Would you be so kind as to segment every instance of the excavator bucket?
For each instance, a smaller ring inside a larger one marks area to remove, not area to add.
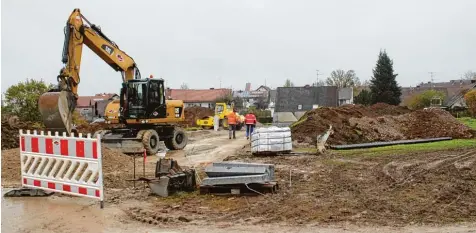
[[[70,135],[72,128],[72,115],[71,102],[70,98],[74,98],[71,94],[66,91],[62,91],[60,92],[48,92],[41,95],[38,102],[39,104],[39,110],[42,116],[43,122],[45,126],[48,131],[57,132],[65,132]]]

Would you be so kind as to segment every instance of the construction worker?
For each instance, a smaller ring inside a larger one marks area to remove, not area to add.
[[[256,116],[251,112],[253,111],[249,111],[246,115],[245,117],[246,131],[246,136],[248,140],[251,135],[255,126],[256,126]]]
[[[235,133],[236,129],[236,127],[238,120],[238,116],[236,114],[236,109],[234,108],[232,112],[227,115],[228,124],[229,132],[229,138],[230,140],[233,134],[233,139],[236,139]]]

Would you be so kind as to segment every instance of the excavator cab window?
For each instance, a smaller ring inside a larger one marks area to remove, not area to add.
[[[147,98],[147,82],[130,82],[128,83],[127,92],[128,114],[130,118],[143,118],[146,114]]]
[[[166,116],[166,105],[165,101],[164,84],[163,80],[161,80],[149,79],[149,89],[148,93],[149,103],[147,107],[148,116],[151,118],[165,118]]]

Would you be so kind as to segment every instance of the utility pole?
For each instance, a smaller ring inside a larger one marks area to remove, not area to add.
[[[319,70],[316,69],[316,82],[315,86],[317,87],[319,82],[319,75],[323,73],[319,73]]]
[[[430,75],[430,80],[431,80],[430,84],[430,88],[433,89],[434,81],[434,77],[433,79],[434,75],[433,77],[434,72],[428,72]]]

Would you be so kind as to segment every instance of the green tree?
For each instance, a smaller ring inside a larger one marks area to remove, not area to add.
[[[375,69],[373,69],[373,76],[370,81],[370,88],[372,96],[372,104],[379,102],[386,103],[392,105],[399,105],[401,101],[400,97],[402,93],[401,88],[396,81],[396,76],[399,74],[394,74],[393,65],[393,61],[390,59],[385,50],[384,51],[380,51],[378,60]]]
[[[294,87],[293,81],[292,83],[290,79],[286,79],[284,86],[285,87]]]
[[[465,101],[468,108],[473,118],[476,117],[476,90],[472,90],[472,91],[467,92],[464,96]]]
[[[33,79],[28,79],[24,82],[21,82],[8,88],[5,93],[4,101],[2,104],[2,113],[14,115],[18,116],[20,120],[24,121],[41,122],[41,116],[38,107],[38,102],[39,96],[46,92],[55,86],[51,84],[47,84],[42,80],[38,81]]]
[[[215,103],[217,103],[221,102],[229,104],[230,103],[233,101],[233,97],[231,93],[227,93],[229,94],[225,94],[215,99]]]
[[[429,107],[433,105],[440,105],[443,101],[446,95],[445,93],[441,91],[431,90],[427,90],[423,92],[422,93],[415,96],[410,99],[409,106],[412,109],[422,109],[426,107]]]
[[[358,94],[358,95],[354,97],[354,103],[357,104],[361,104],[367,106],[371,104],[372,103],[372,99],[371,92],[365,89]]]
[[[330,77],[327,78],[326,83],[329,86],[336,86],[339,88],[344,88],[348,87],[359,86],[360,85],[360,81],[353,70],[343,71],[345,70],[339,69],[338,70],[332,71]]]

